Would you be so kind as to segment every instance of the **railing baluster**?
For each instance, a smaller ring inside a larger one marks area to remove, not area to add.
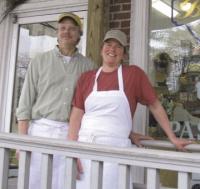
[[[66,174],[66,178],[65,182],[66,180],[64,187],[62,188],[66,188],[67,189],[67,188],[74,189],[76,188],[76,181],[77,169],[76,162],[77,164],[77,160],[78,159],[74,158],[67,157],[66,160],[66,172],[65,170]]]
[[[8,183],[8,177],[9,161],[9,149],[5,148],[0,148],[0,188],[3,189],[7,189]]]
[[[97,161],[91,161],[91,184],[90,188],[93,189],[102,189],[103,173],[103,162]]]
[[[147,168],[147,189],[159,189],[160,187],[160,181],[159,170],[151,168]]]
[[[127,165],[120,164],[119,167],[119,179],[118,184],[119,182],[119,187],[117,188],[122,189],[129,189],[130,187],[130,167],[131,166]]]
[[[191,173],[179,172],[178,173],[178,189],[189,189],[191,186],[190,187],[191,183]]]
[[[29,184],[29,178],[30,162],[31,152],[24,151],[20,151],[19,157],[19,161],[18,178],[18,189],[27,189]]]
[[[41,188],[44,189],[51,189],[52,183],[52,167],[53,159],[53,155],[49,154],[42,154],[42,158],[41,171]]]

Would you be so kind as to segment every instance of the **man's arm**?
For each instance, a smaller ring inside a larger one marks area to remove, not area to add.
[[[29,120],[19,120],[18,123],[18,134],[26,135],[28,132]]]
[[[19,120],[18,123],[18,134],[23,135],[27,135],[28,133],[29,120]],[[16,150],[16,158],[19,159],[19,150]]]
[[[183,148],[187,145],[192,143],[193,142],[185,139],[180,139],[176,137],[170,125],[170,123],[166,113],[163,107],[159,101],[160,100],[156,100],[153,104],[149,106],[150,111],[151,111],[155,118],[166,134],[171,142],[175,145],[178,150],[186,150]]]

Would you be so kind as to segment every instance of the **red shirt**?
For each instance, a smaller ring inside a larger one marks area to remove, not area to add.
[[[132,115],[133,116],[135,112],[137,105],[138,102],[144,105],[151,105],[157,99],[156,94],[147,76],[142,69],[134,65],[123,65],[122,67],[122,71],[124,87],[124,91],[127,97],[130,107]],[[85,110],[84,103],[89,94],[91,93],[93,88],[95,77],[97,70],[92,70],[94,71],[89,71],[82,74],[78,81],[72,103],[72,105],[83,110]],[[116,70],[112,72],[103,72],[102,70],[97,80],[97,90],[100,91],[117,90],[119,89],[118,82],[117,70]]]

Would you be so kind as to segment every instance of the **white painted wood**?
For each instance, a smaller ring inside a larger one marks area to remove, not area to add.
[[[96,161],[92,160],[91,163],[91,177],[90,179],[91,183],[90,188],[93,189],[102,189],[103,173],[103,162],[99,161]]]
[[[160,188],[160,184],[159,171],[156,169],[151,168],[147,168],[147,189],[158,189]]]
[[[7,75],[7,78],[6,78],[8,82],[7,95],[6,103],[5,124],[6,125],[5,130],[6,132],[10,132],[10,123],[11,119],[12,105],[12,101],[14,85],[15,69],[16,65],[17,49],[18,40],[19,30],[19,26],[18,24],[14,24],[13,29],[12,44],[11,48],[12,50],[10,56],[10,60],[7,66],[8,66],[9,70],[9,75]]]
[[[75,189],[76,188],[76,184],[77,168],[77,160],[75,158],[71,158],[70,157],[66,158],[66,181],[64,187],[65,188]]]
[[[144,0],[131,0],[131,13],[130,34],[130,45],[129,64],[133,64],[138,66],[142,68],[143,70],[147,71],[148,59],[148,53],[149,45],[148,47],[149,19],[149,7],[150,1]],[[146,134],[146,128],[147,118],[148,116],[146,107],[139,104],[138,105],[134,116],[133,123],[133,131],[138,132],[144,134]],[[134,167],[132,173],[134,182],[143,183],[144,183],[144,169],[136,167]]]
[[[44,189],[51,189],[52,183],[52,175],[53,159],[53,155],[49,154],[42,154],[41,172],[41,188]]]
[[[44,1],[39,3],[37,2],[25,3],[17,7],[16,8],[16,9],[12,11],[13,14],[17,14],[18,16],[18,17],[37,16],[41,15],[54,14],[64,12],[70,12],[87,10],[87,6],[88,2],[87,0],[53,0],[49,1]]]
[[[3,189],[7,189],[8,183],[8,174],[9,158],[9,149],[5,148],[0,148],[0,188]]]
[[[119,189],[129,189],[130,187],[130,167],[129,165],[119,164],[119,179],[118,181],[119,185]]]
[[[22,135],[11,134],[5,133],[0,133],[0,148],[11,149],[19,149],[23,151],[32,151],[41,153],[45,153],[45,160],[43,164],[45,164],[43,168],[44,172],[42,176],[42,180],[45,180],[44,189],[49,188],[48,183],[52,182],[48,181],[48,174],[51,174],[52,170],[52,154],[62,155],[68,157],[70,162],[71,166],[67,165],[68,174],[66,179],[75,179],[76,174],[75,173],[76,168],[75,163],[75,158],[88,159],[94,160],[96,162],[111,162],[120,164],[126,166],[119,169],[121,169],[126,172],[126,168],[124,167],[133,165],[137,166],[147,168],[147,189],[157,189],[159,186],[159,169],[165,169],[180,172],[180,177],[186,180],[185,184],[189,183],[188,173],[200,173],[200,157],[199,159],[200,149],[200,144],[192,144],[188,146],[188,149],[194,145],[199,149],[199,151],[194,153],[158,150],[147,149],[141,148],[123,148],[113,147],[102,145],[83,143],[73,141],[57,140],[53,140],[46,138],[33,137]],[[7,173],[5,174],[6,170],[0,169],[2,177],[4,177],[4,179],[1,178],[1,184],[5,182]],[[2,169],[6,165],[5,160],[0,159]],[[2,149],[1,152],[0,157],[4,157],[6,150]],[[180,179],[180,189],[184,185]],[[96,175],[98,175],[98,169],[95,169]],[[75,189],[74,185],[71,183],[71,188]],[[74,181],[68,181],[73,183]],[[124,182],[123,185],[127,185]],[[4,189],[3,187],[0,189]]]
[[[178,189],[190,189],[191,187],[191,173],[179,172],[178,173]]]
[[[116,162],[121,164],[136,165],[136,166],[153,168],[174,170],[176,171],[187,172],[200,173],[200,162],[199,153],[193,153],[179,152],[163,150],[158,150],[139,148],[120,148],[101,145],[84,143],[77,142],[73,141],[57,140],[51,140],[47,138],[34,137],[23,135],[12,134],[4,133],[0,133],[0,147],[8,148],[19,149],[27,151],[36,151],[42,153],[48,153],[46,154],[57,153],[58,155],[62,155],[70,157],[76,157],[86,159],[94,159],[98,161],[103,161]],[[198,145],[199,149],[200,153],[200,144],[192,144],[188,146]]]
[[[26,151],[20,151],[19,160],[18,177],[18,188],[21,189],[27,189],[29,185],[29,177],[30,163],[31,153]]]
[[[7,93],[8,83],[8,74],[10,70],[9,69],[9,63],[11,50],[12,32],[12,28],[13,30],[12,23],[12,18],[11,16],[7,16],[0,25],[1,32],[0,33],[1,43],[0,43],[2,47],[1,49],[0,56],[0,100],[0,108],[1,112],[0,117],[0,130],[3,132],[8,132],[8,127],[9,127],[5,122],[6,113],[7,97],[10,95]]]

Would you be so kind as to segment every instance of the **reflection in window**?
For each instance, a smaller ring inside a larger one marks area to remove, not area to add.
[[[49,50],[53,48],[54,48],[57,43],[56,30],[56,22],[47,22],[49,23],[30,24],[22,25],[20,26],[19,35],[18,52],[17,56],[16,69],[15,77],[14,94],[13,99],[12,118],[11,122],[12,124],[11,131],[16,133],[17,126],[16,128],[17,121],[15,115],[16,107],[17,107],[23,84],[25,77],[26,71],[30,62],[30,60],[38,54]]]
[[[57,32],[56,34],[57,26],[57,22],[47,22],[43,23],[29,24],[24,25],[20,25],[19,36],[18,50],[16,66],[15,81],[13,99],[13,103],[11,121],[11,132],[16,132],[17,130],[17,121],[15,116],[15,112],[18,105],[19,99],[24,81],[26,72],[31,59],[37,55],[38,53],[42,53],[49,50],[53,49],[57,43]],[[77,47],[81,53],[82,51],[82,38]]]
[[[182,10],[180,4],[181,1],[174,1],[173,8],[177,13],[176,18],[173,14],[173,19],[171,19],[171,15],[166,16],[163,12],[166,11],[161,8],[159,10],[154,7],[151,10],[151,19],[150,23],[151,27],[150,40],[150,56],[149,75],[154,86],[157,92],[158,96],[168,115],[173,129],[177,136],[180,137],[200,139],[200,15],[195,13],[197,7],[199,10],[200,4],[197,2],[193,8],[193,13]],[[159,129],[158,124],[150,113],[149,118],[149,133],[155,137],[165,137],[164,133]],[[159,1],[167,5],[171,9],[171,0],[156,0],[158,1],[152,0],[152,5]]]

